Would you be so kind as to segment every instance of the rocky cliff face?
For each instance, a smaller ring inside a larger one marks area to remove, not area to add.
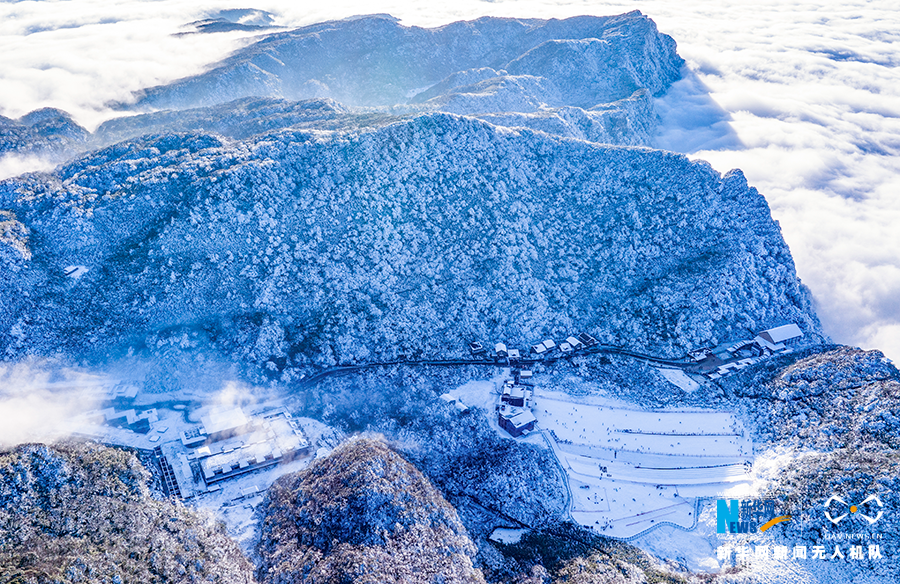
[[[406,584],[440,582],[451,583],[475,583],[485,581],[472,564],[475,550],[453,508],[419,471],[378,439],[358,438],[345,443],[325,458],[317,460],[306,470],[280,478],[270,489],[260,511],[262,517],[258,577],[265,584],[336,583]]]
[[[194,582],[249,583],[253,580],[250,565],[234,541],[212,520],[179,506],[151,498],[147,487],[148,473],[132,454],[120,450],[83,444],[67,444],[58,446],[24,445],[0,454],[0,576],[3,582],[41,583],[111,582]]]

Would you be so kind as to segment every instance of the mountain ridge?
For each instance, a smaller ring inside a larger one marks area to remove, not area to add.
[[[821,334],[806,291],[795,277],[790,254],[764,200],[737,171],[721,177],[707,165],[661,151],[604,146],[500,127],[439,112],[417,116],[362,133],[286,131],[237,142],[209,135],[164,135],[119,144],[86,157],[54,173],[0,183],[0,207],[11,208],[44,247],[32,246],[32,266],[84,265],[91,270],[77,280],[35,293],[56,306],[72,294],[84,316],[65,322],[34,305],[31,321],[49,323],[28,334],[65,345],[73,330],[104,330],[111,341],[134,324],[142,335],[207,320],[228,349],[256,360],[291,358],[298,366],[361,362],[375,358],[459,355],[472,338],[526,345],[537,338],[582,329],[611,344],[621,343],[670,356],[786,321],[796,321],[812,336]],[[237,235],[252,227],[257,235]]]
[[[630,74],[624,77],[658,95],[678,76],[682,60],[677,56],[672,38],[658,33],[651,20],[637,11],[613,17],[575,17],[563,20],[516,19],[484,17],[471,21],[461,21],[430,29],[402,26],[395,20],[374,16],[320,23],[285,32],[269,35],[253,45],[239,50],[206,73],[137,93],[137,107],[177,108],[220,103],[247,96],[269,96],[293,99],[331,97],[349,105],[375,106],[404,103],[408,92],[433,84],[458,71],[481,67],[500,68],[550,41],[590,37],[610,47],[615,56],[634,50],[634,58],[619,61]],[[559,71],[553,50],[540,53],[546,62],[538,70]],[[636,87],[617,96],[617,100],[632,94]],[[517,63],[516,70],[528,69],[524,63]],[[601,68],[600,59],[588,59]],[[610,71],[622,71],[622,67],[611,66]]]

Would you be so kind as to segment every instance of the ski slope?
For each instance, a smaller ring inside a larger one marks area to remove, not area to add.
[[[690,529],[695,523],[695,497],[718,495],[725,489],[748,481],[754,449],[745,429],[732,413],[712,410],[641,410],[634,406],[597,398],[576,398],[563,393],[536,388],[534,413],[540,429],[566,472],[571,497],[570,514],[575,521],[605,535],[622,538],[629,538],[657,525],[667,523]]]

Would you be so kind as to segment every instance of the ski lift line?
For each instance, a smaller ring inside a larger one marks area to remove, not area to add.
[[[644,530],[631,536],[625,537],[621,537],[603,534],[603,537],[624,542],[632,542],[646,535],[663,526],[669,526],[687,532],[695,530],[697,526],[701,503],[705,500],[710,501],[714,501],[716,497],[697,497],[695,501],[692,526],[688,527],[667,521],[658,522]]]
[[[731,433],[676,433],[654,432],[644,431],[629,429],[615,429],[614,432],[619,433],[633,435],[658,436],[673,437],[743,437],[743,434]]]

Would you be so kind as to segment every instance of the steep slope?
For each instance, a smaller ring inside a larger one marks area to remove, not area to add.
[[[659,34],[653,21],[637,12],[611,17],[579,17],[562,20],[512,19],[484,17],[473,21],[462,21],[431,29],[401,26],[393,17],[378,15],[321,23],[270,36],[243,49],[202,75],[143,91],[136,104],[143,108],[182,108],[217,104],[248,96],[283,97],[289,99],[328,97],[349,105],[373,106],[403,103],[413,94],[461,71],[484,68],[499,70],[511,67],[513,75],[545,76],[562,91],[567,104],[585,107],[628,97],[639,87],[660,94],[678,77],[682,61],[675,53],[675,44],[669,36]]]
[[[53,156],[59,162],[85,151],[148,134],[164,132],[214,132],[239,139],[283,128],[353,129],[423,112],[440,111],[481,117],[497,125],[525,127],[562,136],[613,144],[653,146],[658,118],[650,96],[662,94],[680,75],[681,60],[671,38],[658,32],[653,21],[637,12],[611,17],[580,17],[563,20],[532,20],[489,18],[460,22],[432,29],[400,26],[391,16],[375,15],[323,23],[268,36],[242,49],[204,74],[140,92],[137,103],[123,108],[161,111],[107,121],[92,135],[60,110],[42,109],[15,120],[0,117],[0,154]],[[195,24],[200,27],[245,26],[222,18]]]
[[[170,135],[122,144],[90,155],[58,171],[0,183],[0,208],[11,209],[32,234],[32,262],[56,274],[51,285],[33,288],[20,314],[3,314],[0,343],[10,347],[9,327],[20,320],[27,352],[84,349],[86,342],[107,349],[124,342],[153,345],[188,326],[200,330],[233,357],[280,366],[318,365],[414,356],[443,357],[462,354],[469,340],[504,340],[520,347],[545,336],[586,330],[601,340],[670,355],[791,320],[816,337],[818,326],[785,244],[763,198],[735,171],[722,178],[707,165],[665,152],[611,148],[523,131],[515,132],[443,114],[431,114],[360,134],[285,132],[237,143],[206,135]],[[66,265],[84,265],[90,270],[76,280],[60,274]]]
[[[147,472],[131,453],[84,443],[53,446],[25,445],[0,454],[0,574],[4,582],[41,583],[110,582],[172,582],[207,581],[248,584],[253,581],[251,568],[235,542],[228,537],[221,526],[180,506],[150,498],[147,486]]]
[[[345,443],[327,457],[316,461],[306,470],[280,478],[269,490],[260,510],[262,516],[261,539],[257,550],[261,560],[257,576],[264,584],[336,583],[407,584],[441,582],[448,583],[484,583],[483,576],[471,565],[475,550],[454,510],[419,471],[379,440],[359,438]]]
[[[825,347],[786,364],[773,363],[767,367],[725,379],[722,383],[729,398],[740,400],[754,412],[747,417],[756,420],[758,438],[772,444],[802,446],[823,451],[830,451],[844,448],[871,451],[900,449],[900,420],[896,413],[900,406],[900,372],[878,351],[865,351],[848,347]]]
[[[46,274],[44,268],[32,260],[30,231],[23,223],[19,221],[14,213],[0,210],[0,329],[7,331],[6,341],[0,349],[0,354],[9,359],[16,351],[16,347],[23,347],[22,338],[21,320],[33,305],[28,298],[32,290],[37,290],[46,284]]]

